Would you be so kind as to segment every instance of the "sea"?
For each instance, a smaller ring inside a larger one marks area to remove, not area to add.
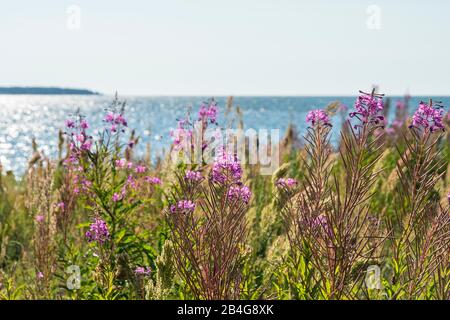
[[[4,171],[11,171],[17,175],[23,174],[27,167],[27,163],[32,154],[32,139],[34,138],[40,151],[51,158],[57,156],[58,132],[64,129],[64,121],[78,112],[87,118],[93,131],[101,130],[105,125],[104,120],[105,111],[111,104],[115,97],[107,95],[0,95],[0,162]],[[170,133],[171,129],[176,128],[177,120],[185,117],[189,111],[195,119],[200,104],[213,97],[191,96],[187,97],[177,96],[153,96],[149,97],[131,96],[123,96],[118,98],[125,101],[125,113],[129,128],[135,129],[136,133],[141,138],[136,150],[137,155],[145,153],[146,145],[150,143],[153,157],[161,157],[169,147],[172,140]],[[293,97],[287,96],[239,96],[233,98],[233,106],[238,106],[241,112],[240,118],[243,122],[245,129],[279,129],[282,137],[290,125],[294,125],[300,139],[305,133],[307,126],[305,118],[308,111],[327,107],[330,103],[336,102],[352,110],[356,97],[346,96],[297,96]],[[436,101],[441,101],[444,106],[450,106],[450,97],[411,97],[409,101],[409,112],[413,112],[421,100],[426,101],[431,98]],[[219,107],[219,126],[225,127],[225,114],[228,97],[214,97]],[[338,139],[338,133],[345,116],[338,114],[331,119],[333,125],[332,140],[334,144]],[[404,97],[394,96],[385,98],[390,102],[389,115],[392,120],[397,101],[403,101]],[[235,127],[238,121],[234,121]]]

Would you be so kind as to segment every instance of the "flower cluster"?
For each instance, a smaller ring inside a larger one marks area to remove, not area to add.
[[[88,180],[84,177],[81,174],[82,170],[81,168],[75,169],[72,168],[72,172],[71,172],[73,176],[72,182],[74,187],[72,191],[76,194],[84,193],[87,193],[92,184],[92,182]]]
[[[444,130],[444,126],[442,121],[443,119],[444,112],[442,108],[434,108],[431,101],[428,105],[424,102],[420,102],[418,109],[415,112],[412,118],[412,123],[411,127],[421,128],[433,132],[437,130]]]
[[[138,276],[149,276],[151,273],[151,268],[149,267],[144,267],[140,266],[135,268],[134,273]]]
[[[140,173],[145,173],[147,169],[146,168],[145,166],[141,165],[137,165],[135,168],[135,172],[139,174]]]
[[[181,200],[175,205],[171,205],[170,210],[173,214],[174,213],[178,211],[187,212],[192,212],[194,211],[196,206],[195,203],[189,200]]]
[[[116,168],[121,169],[132,169],[133,165],[133,163],[132,162],[127,160],[124,158],[121,159],[117,160],[116,159],[115,164]]]
[[[248,186],[231,186],[228,191],[228,197],[232,200],[241,200],[245,203],[248,204],[250,200],[252,194]]]
[[[109,231],[107,225],[105,221],[99,218],[96,218],[94,222],[90,225],[89,230],[90,231],[87,231],[85,235],[89,242],[95,241],[101,244],[108,240],[110,236]]]
[[[76,119],[69,119],[65,120],[66,130],[65,134],[69,137],[69,147],[72,154],[75,154],[81,151],[90,151],[92,144],[92,137],[87,134],[87,130],[89,126],[88,122],[79,114]]]
[[[193,133],[192,129],[190,127],[190,123],[187,119],[183,119],[178,121],[178,125],[176,129],[170,131],[170,135],[173,139],[174,146],[175,150],[180,150],[183,148],[191,145],[191,141]]]
[[[320,110],[319,109],[315,110],[309,111],[306,117],[306,121],[309,122],[314,126],[317,124],[322,124],[326,126],[331,126],[327,113],[323,110]]]
[[[240,180],[242,175],[242,170],[241,165],[237,158],[237,156],[226,152],[225,149],[220,151],[213,164],[211,177],[213,182],[224,184],[228,183],[232,184],[236,183],[240,184]]]
[[[120,126],[127,127],[128,124],[127,121],[122,113],[108,112],[104,119],[106,123],[110,124],[110,131],[114,133],[118,131],[120,127]],[[122,132],[124,131],[122,128]]]
[[[200,171],[195,171],[187,170],[185,174],[185,179],[191,181],[197,182],[202,180],[203,178]]]
[[[149,183],[151,184],[160,185],[162,184],[162,182],[160,178],[156,177],[155,177],[148,176],[144,177],[144,180]]]
[[[367,123],[371,123],[378,124],[384,120],[384,116],[380,115],[380,113],[383,109],[383,102],[382,97],[372,94],[362,93],[357,99],[354,106],[355,106],[356,111],[349,114],[351,118],[355,117],[359,119],[363,124]]]
[[[208,121],[211,123],[216,124],[217,122],[217,116],[218,110],[217,103],[213,100],[212,99],[208,106],[205,102],[200,107],[200,109],[198,114],[199,118],[198,117],[199,121],[203,121],[207,122]]]
[[[297,180],[296,180],[292,178],[280,178],[275,182],[276,187],[286,189],[291,189],[297,186],[298,183]]]

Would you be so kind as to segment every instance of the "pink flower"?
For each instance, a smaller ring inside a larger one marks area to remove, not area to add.
[[[219,152],[219,154],[216,158],[212,168],[212,181],[218,183],[240,183],[242,172],[241,165],[237,158],[237,156],[230,153],[227,153],[225,149],[224,149]]]
[[[111,123],[113,122],[115,118],[114,113],[110,112],[109,111],[105,117],[104,121],[109,122],[107,123]]]
[[[75,126],[75,122],[72,120],[69,119],[65,121],[65,126],[68,128],[74,128]]]
[[[38,280],[42,280],[44,278],[44,274],[43,273],[39,271],[36,276]]]
[[[217,104],[213,99],[208,106],[205,103],[201,105],[198,115],[199,115],[199,120],[202,121],[210,121],[210,123],[217,123],[217,115],[218,111]]]
[[[279,178],[275,184],[278,188],[290,189],[296,187],[298,183],[297,180],[296,180],[292,178]]]
[[[124,126],[127,126],[127,122],[125,118],[124,118],[122,114],[118,114],[117,116],[116,114],[114,121],[116,124],[120,124]]]
[[[196,204],[189,200],[179,200],[176,205],[171,205],[170,207],[170,211],[173,213],[179,211],[187,213],[193,212],[195,210]]]
[[[45,218],[44,215],[36,215],[36,216],[35,218],[36,222],[41,223],[43,222]]]
[[[87,231],[85,235],[89,242],[95,241],[101,244],[108,240],[110,236],[109,231],[107,225],[105,221],[99,218],[96,218],[92,224],[90,226],[89,231]]]
[[[228,193],[228,197],[232,200],[241,200],[245,203],[248,204],[250,200],[252,194],[249,188],[246,186],[238,187],[240,186],[231,186],[229,189]]]
[[[79,134],[76,136],[76,140],[79,142],[83,143],[85,140],[85,135],[83,134]]]
[[[147,176],[143,179],[147,182],[153,184],[161,185],[162,183],[161,179],[157,177],[153,177]]]
[[[125,158],[121,158],[123,159],[117,160],[115,162],[115,166],[118,168],[125,168],[126,164],[127,164],[127,160]]]
[[[122,200],[122,194],[116,193],[114,193],[112,198],[113,202],[117,202],[121,200]]]
[[[141,165],[139,165],[135,168],[135,172],[138,173],[145,173],[146,169],[146,167]]]
[[[317,109],[318,110],[315,110],[309,111],[306,117],[306,121],[311,123],[314,127],[316,124],[320,124],[320,123],[326,126],[331,126],[327,113],[325,111]]]
[[[119,126],[121,125],[125,127],[127,126],[127,122],[123,115],[121,114],[117,114],[112,112],[108,112],[104,119],[104,121],[110,124],[111,124],[110,130],[113,132],[117,132],[117,128],[118,124]]]
[[[65,209],[65,204],[64,202],[60,202],[56,204],[56,207],[60,209],[62,211],[66,210]]]
[[[85,151],[89,151],[92,145],[92,142],[88,140],[88,141],[85,142],[81,145],[80,149]]]
[[[132,169],[133,165],[134,164],[130,161],[128,161],[124,158],[115,161],[115,166],[120,169],[128,168],[126,169]]]
[[[379,96],[365,93],[361,93],[361,94],[357,99],[355,103],[355,107],[356,111],[349,113],[350,118],[356,117],[358,119],[363,123],[371,123],[378,124],[382,121],[384,121],[384,116],[380,115],[380,113],[384,107],[382,98]]]
[[[203,179],[201,172],[197,171],[195,171],[187,170],[185,174],[185,178],[186,180],[195,181],[197,182]]]
[[[420,102],[418,109],[415,112],[412,118],[412,124],[410,127],[420,128],[425,130],[429,130],[432,132],[438,130],[444,130],[444,126],[442,121],[443,117],[444,110],[441,108],[434,108],[434,107],[431,101],[429,105],[424,102]]]
[[[129,186],[134,189],[137,187],[136,184],[136,183],[132,175],[130,175],[127,177],[126,186]]]
[[[145,267],[139,266],[141,267],[136,267],[136,269],[134,271],[136,275],[141,276],[149,276],[151,273],[151,268],[149,267]]]
[[[80,126],[82,129],[86,129],[89,128],[88,122],[84,119],[80,121]]]

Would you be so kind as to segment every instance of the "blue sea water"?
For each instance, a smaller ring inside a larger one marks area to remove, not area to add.
[[[110,96],[43,95],[0,95],[0,162],[5,170],[11,170],[17,174],[23,173],[32,152],[31,139],[35,138],[40,150],[50,157],[55,157],[57,152],[58,131],[64,127],[64,121],[78,109],[89,121],[93,130],[100,129],[104,126],[103,120],[104,110],[114,98]],[[151,143],[153,156],[161,155],[168,147],[171,141],[169,134],[170,130],[176,127],[177,120],[185,115],[188,108],[192,108],[192,112],[196,113],[201,102],[211,97],[138,97],[126,96],[121,98],[126,100],[126,116],[130,128],[134,128],[141,139],[137,152],[143,154],[147,143]],[[304,134],[306,129],[305,116],[309,110],[326,107],[330,102],[338,101],[352,109],[355,97],[333,97],[234,97],[233,104],[240,107],[245,129],[281,129],[282,136],[290,124],[295,125],[300,136]],[[220,112],[219,123],[224,125],[224,111],[226,107],[227,97],[214,97],[218,103]],[[337,141],[337,134],[341,125],[342,117],[336,116],[332,119],[333,127],[333,141]],[[429,97],[412,97],[409,106],[411,112],[421,100],[427,101]],[[435,100],[441,101],[446,107],[450,106],[450,97],[430,97]],[[404,98],[400,97],[390,97],[391,105],[390,112],[391,116],[395,111],[395,102]]]

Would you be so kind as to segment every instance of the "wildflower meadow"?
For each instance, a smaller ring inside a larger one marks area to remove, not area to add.
[[[116,96],[104,111],[102,127],[92,127],[90,120],[80,112],[68,114],[59,134],[58,157],[48,158],[32,140],[34,153],[30,154],[26,172],[22,176],[0,169],[0,299],[111,300],[121,299],[144,300],[186,299],[305,300],[423,300],[450,300],[450,118],[446,108],[437,101],[430,100],[411,107],[409,98],[393,101],[374,91],[360,93],[350,109],[332,101],[321,109],[310,111],[304,120],[308,130],[300,137],[293,122],[280,141],[243,134],[245,129],[231,97],[226,105],[220,105],[212,98],[187,113],[182,119],[173,119],[172,141],[163,157],[151,157],[151,144],[146,145],[147,155],[135,152],[141,133],[128,126],[126,102]],[[272,161],[272,170],[265,170],[261,155]],[[331,143],[332,128],[339,131],[337,143]],[[342,127],[336,128],[334,122],[339,117],[344,118]],[[396,115],[390,120],[388,110],[393,108]],[[219,123],[219,114],[226,115],[224,123]]]

